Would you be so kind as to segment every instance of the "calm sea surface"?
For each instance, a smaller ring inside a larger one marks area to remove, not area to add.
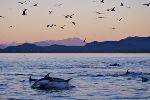
[[[67,53],[69,54],[61,53],[48,53],[42,54],[38,53],[32,54],[28,53],[16,54],[18,53],[10,54],[5,54],[1,53],[0,56],[0,100],[150,100],[150,81],[146,82],[141,82],[141,77],[146,77],[150,79],[150,54],[106,54],[97,53],[93,54],[86,54],[79,53],[75,54]],[[31,85],[28,80],[30,75],[34,78],[41,78],[48,73],[50,73],[50,76],[55,77],[63,78],[64,79],[73,78],[69,83],[77,87],[67,90],[43,90],[31,89],[32,82]],[[122,65],[120,66],[108,66],[115,63]],[[127,75],[125,73],[128,68],[131,74]]]

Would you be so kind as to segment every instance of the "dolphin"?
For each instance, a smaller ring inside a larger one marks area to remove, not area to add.
[[[150,80],[148,78],[142,77],[140,78],[142,78],[142,82],[148,82]]]
[[[38,80],[40,79],[33,79],[30,74],[29,78],[29,82],[34,82]],[[43,77],[46,78],[51,77],[49,75],[50,73],[47,74]]]
[[[31,88],[36,89],[70,89],[68,88],[72,87],[74,86],[70,86],[69,82],[72,78],[66,80],[59,78],[54,78],[49,76],[49,72],[45,77],[35,81],[35,82],[31,87]]]

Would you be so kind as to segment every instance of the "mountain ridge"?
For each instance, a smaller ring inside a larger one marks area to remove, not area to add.
[[[0,52],[3,53],[150,53],[150,36],[148,37],[129,37],[122,39],[118,41],[107,41],[101,42],[95,41],[88,43],[84,46],[71,46],[59,45],[55,44],[50,46],[38,46],[37,44],[27,43],[22,44],[17,46],[10,46],[4,49],[0,49]]]

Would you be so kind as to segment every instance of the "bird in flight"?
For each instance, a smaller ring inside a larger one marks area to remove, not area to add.
[[[107,11],[110,11],[112,9],[107,9]]]
[[[0,18],[6,18],[4,16],[0,16]]]
[[[22,15],[28,15],[26,13],[27,9],[24,9]]]
[[[115,11],[116,6],[115,8],[114,6],[111,10],[111,11]]]
[[[104,14],[102,13],[101,13],[96,11],[97,14]]]
[[[121,5],[119,6],[124,6],[124,5],[121,1]]]
[[[64,28],[66,25],[59,27],[62,29],[64,29]]]
[[[47,29],[49,27],[53,27],[57,25],[53,24],[51,25],[47,25]]]
[[[75,26],[76,26],[76,23],[74,22],[70,22]]]
[[[14,28],[16,26],[11,26],[13,25],[9,26],[9,28]]]
[[[74,18],[72,17],[76,14],[71,14],[73,15],[64,15],[66,19],[67,18]]]
[[[49,14],[53,13],[51,12],[53,11],[49,11]]]
[[[74,17],[74,14],[73,14],[68,17],[72,18],[73,15]]]
[[[144,4],[142,5],[149,6],[150,6],[150,3],[146,3],[148,4]]]
[[[105,17],[99,17],[97,18],[101,18],[101,19]]]
[[[112,29],[114,30],[118,28],[113,27]]]
[[[117,20],[120,21],[124,18],[120,18],[120,19]]]
[[[104,0],[101,0],[101,3],[104,3]]]
[[[25,1],[23,2],[18,2],[19,4],[23,4],[27,2]]]
[[[67,17],[68,19],[69,15],[64,15],[66,19]]]
[[[37,6],[39,4],[37,3],[32,6]]]

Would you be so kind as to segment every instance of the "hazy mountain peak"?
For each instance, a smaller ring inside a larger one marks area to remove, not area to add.
[[[36,42],[33,43],[39,46],[46,46],[55,45],[53,44],[59,45],[72,46],[83,46],[86,44],[83,42],[84,41],[79,38],[75,38],[77,37],[73,38],[69,38],[61,40],[49,40]]]

